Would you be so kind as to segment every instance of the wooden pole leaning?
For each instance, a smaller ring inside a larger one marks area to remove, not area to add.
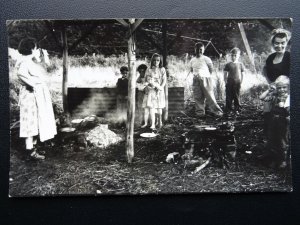
[[[248,40],[244,29],[243,24],[241,21],[239,24],[238,22],[238,25],[242,38],[244,44],[246,49],[247,53],[252,65],[255,72],[255,74],[257,74],[256,67],[255,68],[255,63]]]

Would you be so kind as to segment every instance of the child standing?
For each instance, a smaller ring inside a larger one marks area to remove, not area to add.
[[[127,115],[127,110],[126,112],[127,107],[128,91],[128,67],[126,66],[122,66],[120,69],[120,70],[122,77],[118,79],[116,86],[117,86],[117,110],[118,116],[121,120],[121,122],[122,122],[126,121]]]
[[[288,160],[287,155],[288,157],[289,143],[289,125],[290,121],[289,110],[290,106],[289,101],[289,79],[286,75],[281,75],[275,80],[276,90],[276,94],[274,94],[272,101],[271,116],[268,134],[267,144],[267,148],[271,157],[273,165],[278,168],[286,168]]]
[[[143,101],[144,115],[144,125],[141,127],[146,127],[148,122],[149,114],[150,112],[151,124],[151,129],[155,129],[155,112],[159,113],[158,114],[158,124],[160,128],[162,125],[162,109],[165,108],[166,103],[165,102],[165,95],[164,88],[167,82],[166,71],[164,67],[162,67],[162,61],[160,55],[155,53],[152,57],[151,60],[150,68],[147,69],[145,76],[145,82],[146,87]]]
[[[137,92],[136,111],[137,119],[139,123],[142,123],[143,118],[143,110],[142,106],[144,95],[144,90],[146,86],[145,85],[145,73],[147,69],[147,66],[144,64],[140,64],[137,69],[138,73],[138,77],[136,82]]]
[[[232,61],[226,64],[224,70],[224,79],[226,87],[226,113],[228,113],[232,111],[232,102],[234,102],[234,110],[236,114],[239,114],[241,107],[239,97],[240,99],[240,92],[241,84],[243,80],[244,66],[243,64],[239,62],[240,52],[241,51],[237,48],[233,48],[230,53],[231,53],[231,57]]]
[[[266,91],[261,94],[259,98],[264,102],[263,110],[264,128],[264,133],[265,137],[268,137],[269,128],[271,117],[271,111],[273,96],[275,96],[276,88],[275,83],[271,83]]]

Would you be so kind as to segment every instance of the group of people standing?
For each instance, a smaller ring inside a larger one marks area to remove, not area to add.
[[[264,74],[269,84],[268,88],[259,98],[265,102],[263,111],[264,115],[264,131],[267,142],[266,151],[266,157],[269,161],[272,167],[281,168],[286,168],[288,163],[290,162],[289,153],[290,127],[290,82],[289,78],[290,74],[290,52],[286,51],[290,36],[286,30],[282,29],[277,29],[273,31],[273,35],[271,41],[273,49],[276,51],[268,57],[264,69]]]
[[[208,57],[204,55],[205,48],[204,43],[200,42],[195,44],[195,57],[192,58],[189,64],[190,71],[193,75],[193,95],[195,103],[195,113],[197,117],[204,117],[208,111],[212,116],[220,117],[224,115],[224,113],[227,115],[231,113],[239,114],[241,110],[240,99],[240,94],[241,84],[243,81],[243,77],[245,69],[243,64],[239,60],[240,54],[240,50],[236,47],[232,49],[230,53],[232,61],[226,64],[224,68],[224,81],[226,85],[226,104],[224,112],[223,111],[218,104],[214,95],[213,79],[212,74],[214,70],[212,60]],[[234,108],[233,110],[232,103],[234,103]]]
[[[143,113],[143,121],[142,128],[148,127],[149,117],[150,115],[150,129],[155,129],[157,125],[157,127],[162,127],[162,116],[163,110],[166,106],[165,93],[165,87],[167,80],[166,71],[162,64],[162,60],[160,55],[155,53],[151,58],[150,66],[148,69],[145,64],[141,64],[137,69],[138,73],[137,82],[137,110],[138,114]],[[128,68],[126,67],[121,67],[120,72],[121,70],[122,77],[118,79],[117,86],[117,103],[118,111],[124,113],[124,107],[122,105],[123,100],[127,101],[127,97],[128,91],[125,96],[121,89],[127,88],[123,86],[127,86],[128,90],[128,78],[127,80]]]
[[[20,137],[25,138],[26,148],[30,153],[31,156],[37,159],[44,159],[45,157],[37,152],[35,146],[38,134],[41,142],[54,138],[57,132],[50,94],[45,81],[43,77],[46,73],[42,64],[46,62],[34,39],[26,38],[20,42],[18,50],[22,54],[23,58],[18,64],[18,75],[21,85],[19,97],[20,113]],[[261,95],[260,99],[266,102],[264,108],[265,134],[267,142],[268,156],[277,166],[282,167],[286,166],[289,141],[289,86],[290,64],[290,53],[286,49],[289,39],[289,33],[282,29],[278,29],[273,32],[272,43],[275,52],[268,57],[266,61],[264,72],[269,84],[268,90]],[[163,109],[166,107],[165,88],[167,81],[166,69],[162,65],[162,59],[160,55],[156,53],[152,55],[149,68],[144,63],[137,68],[138,74],[137,81],[137,108],[138,114],[143,114],[141,127],[147,127],[150,115],[150,128],[154,129],[163,125],[162,118]],[[203,43],[196,43],[195,48],[195,57],[192,58],[189,64],[190,71],[193,75],[193,93],[196,109],[196,116],[201,117],[205,116],[208,111],[218,117],[223,116],[223,111],[217,103],[215,98],[212,79],[213,67],[212,59],[204,55],[205,47]],[[239,99],[241,86],[243,79],[245,69],[243,64],[239,62],[240,50],[234,47],[230,52],[232,61],[226,64],[224,68],[224,78],[226,85],[226,104],[224,112],[225,114],[233,112],[239,114],[241,107]],[[122,76],[117,83],[117,92],[118,90],[117,103],[119,112],[123,112],[127,110],[128,88],[128,67],[124,66],[120,69]]]
[[[290,54],[286,49],[290,37],[288,32],[283,29],[275,29],[271,39],[272,46],[275,51],[267,58],[263,72],[269,85],[268,90],[261,94],[260,99],[265,102],[263,111],[264,121],[264,127],[266,143],[266,155],[270,160],[271,164],[276,167],[285,168],[288,162],[289,136],[289,103],[290,99],[289,94],[290,58]],[[212,59],[204,55],[205,47],[203,43],[200,42],[195,44],[195,56],[190,61],[189,65],[190,71],[193,75],[193,95],[195,103],[195,113],[197,117],[204,117],[208,111],[216,117],[220,117],[224,114],[228,115],[233,113],[237,115],[241,112],[240,95],[240,91],[244,76],[245,66],[239,60],[241,50],[236,47],[230,51],[231,61],[224,66],[224,75],[226,102],[224,112],[220,107],[215,99],[212,79],[213,67]],[[160,127],[162,124],[161,116],[162,110],[165,106],[165,98],[164,87],[166,83],[166,71],[161,65],[161,59],[158,54],[154,54],[151,59],[150,69],[143,64],[138,69],[140,75],[137,82],[139,100],[136,108],[144,110],[144,123],[142,127],[146,127],[150,113],[151,123],[151,128],[155,129],[155,120]],[[155,113],[159,114],[157,120],[155,118]]]
[[[139,115],[143,111],[143,123],[142,128],[147,127],[150,114],[151,129],[155,129],[157,124],[159,128],[162,127],[162,110],[166,107],[165,94],[165,87],[167,80],[166,71],[164,67],[162,67],[162,60],[160,55],[156,53],[151,56],[150,68],[147,68],[146,64],[142,64],[138,67],[137,90],[137,110]],[[208,57],[204,55],[205,47],[201,41],[195,44],[195,57],[192,58],[189,64],[190,71],[193,75],[193,95],[195,103],[195,112],[197,117],[205,117],[207,109],[212,114],[219,117],[223,116],[223,111],[217,103],[214,95],[213,80],[212,81],[213,65],[212,60]],[[238,62],[240,51],[238,48],[234,48],[231,52],[233,61],[227,64],[224,69],[226,76],[225,80],[226,86],[226,112],[232,111],[232,102],[234,102],[236,113],[240,112],[240,105],[239,98],[240,88],[243,77],[244,67],[242,63]],[[126,110],[126,106],[128,91],[128,68],[124,65],[120,70],[122,77],[118,79],[117,86],[117,102],[119,115],[123,115]]]
[[[269,161],[271,166],[277,168],[286,168],[289,161],[289,138],[290,134],[289,127],[290,115],[289,111],[290,107],[290,84],[289,80],[290,72],[290,52],[286,51],[290,36],[289,32],[283,29],[275,29],[272,34],[271,43],[275,52],[268,56],[265,64],[263,73],[269,85],[268,90],[261,94],[260,99],[265,102],[263,111],[264,121],[264,130],[266,142],[266,146],[265,156]],[[198,42],[195,46],[195,57],[191,59],[190,64],[191,71],[194,75],[193,80],[193,93],[196,106],[196,115],[201,117],[205,115],[205,108],[208,110],[216,116],[222,116],[223,112],[216,102],[214,95],[211,76],[213,69],[213,64],[209,57],[204,55],[204,45]],[[238,115],[241,110],[240,99],[240,91],[244,76],[245,66],[239,61],[240,51],[238,48],[233,48],[230,52],[232,61],[226,64],[224,68],[224,78],[226,89],[226,99],[225,114],[234,113]],[[234,102],[234,108],[231,106]]]

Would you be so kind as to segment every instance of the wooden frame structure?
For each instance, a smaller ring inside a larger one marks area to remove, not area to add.
[[[126,38],[128,38],[128,65],[129,71],[128,94],[128,101],[127,122],[126,129],[127,127],[126,142],[126,150],[127,160],[130,164],[134,156],[134,138],[133,136],[134,130],[135,100],[136,78],[136,57],[135,53],[136,49],[136,45],[135,41],[134,34],[136,30],[139,26],[142,23],[143,19],[129,19],[128,22],[123,19],[116,19],[119,23],[128,29]],[[57,45],[62,49],[63,55],[63,77],[62,86],[63,108],[67,116],[69,124],[70,123],[70,119],[69,109],[67,101],[68,91],[67,85],[68,81],[68,40],[66,30],[66,26],[64,23],[61,27],[61,33],[62,47],[60,44],[55,34],[54,33],[50,23],[46,20],[46,25],[50,31],[55,40]],[[73,49],[83,40],[91,33],[96,26],[92,26],[90,30],[86,33],[81,36],[69,49]],[[166,59],[166,51],[163,57]],[[166,112],[165,115],[169,115]]]
[[[136,49],[135,36],[135,32],[138,27],[142,23],[143,19],[128,19],[128,22],[123,19],[115,19],[123,26],[128,29],[126,38],[128,39],[128,64],[129,72],[128,93],[127,122],[126,126],[127,130],[126,139],[126,150],[127,160],[130,164],[134,156],[134,119],[135,111],[136,69],[136,55],[135,53]],[[69,108],[67,102],[68,90],[67,86],[68,80],[68,40],[66,30],[66,26],[64,23],[61,27],[61,33],[62,47],[59,43],[58,39],[54,33],[49,21],[46,21],[46,25],[50,31],[63,53],[63,80],[62,84],[63,106],[64,111],[67,116],[69,124],[70,123],[70,119]],[[165,22],[163,22],[163,47],[156,45],[162,51],[163,59],[163,64],[166,68],[167,64],[167,40],[166,42],[167,34],[167,27]],[[86,33],[81,36],[69,49],[73,49],[92,32],[95,27],[96,26],[92,26],[90,30]],[[164,120],[167,120],[168,116],[168,88],[166,84],[165,88],[166,98],[166,108],[164,112]]]
[[[136,68],[136,57],[135,50],[136,52],[135,33],[136,29],[138,28],[143,21],[143,19],[114,19],[127,29],[127,33],[126,37],[128,40],[128,54],[127,52],[128,60],[129,76],[128,89],[127,122],[126,127],[127,131],[126,136],[126,154],[128,163],[132,163],[134,155],[134,118],[135,112]],[[56,22],[58,23],[61,31],[61,45],[53,30],[49,21],[45,21],[46,26],[49,30],[53,37],[55,42],[62,51],[63,59],[63,72],[62,91],[63,105],[64,113],[66,114],[68,123],[70,123],[70,116],[69,109],[67,101],[68,91],[68,52],[73,49],[89,35],[90,35],[97,25],[97,24],[94,20],[90,28],[86,33],[82,34],[80,38],[72,44],[72,46],[68,49],[68,39],[66,29],[68,23],[73,23],[70,21],[61,21],[57,20]],[[167,36],[169,35],[167,32],[167,24],[166,20],[162,20],[162,37],[163,41],[162,46],[156,43],[148,36],[146,32],[141,29],[143,36],[153,44],[162,54],[163,62],[163,66],[167,68],[167,62],[168,48],[171,48],[173,44],[175,44],[178,39],[182,38],[182,30],[177,34],[175,39],[167,46]],[[166,107],[164,111],[163,118],[166,121],[168,118],[168,86],[166,83],[165,88]],[[108,23],[110,23],[115,20],[104,20]],[[207,40],[208,44],[211,42]]]
[[[136,73],[136,57],[135,53],[136,49],[135,36],[135,32],[143,21],[143,19],[117,19],[113,20],[101,20],[101,23],[111,23],[116,21],[122,25],[123,27],[127,29],[127,34],[125,38],[128,39],[128,66],[129,70],[128,103],[127,119],[126,150],[127,160],[130,164],[134,156],[134,140],[133,136],[134,128],[135,103]],[[69,118],[70,117],[67,100],[68,92],[67,84],[68,82],[68,54],[70,50],[74,49],[88,36],[92,33],[99,23],[98,21],[92,20],[90,28],[84,33],[68,48],[68,39],[66,30],[68,25],[74,24],[74,21],[60,20],[54,20],[61,33],[61,43],[58,39],[50,22],[46,20],[45,25],[48,29],[58,47],[62,50],[63,60],[63,75],[62,86],[63,108],[68,118],[68,122],[70,123]],[[162,46],[155,42],[147,33],[145,29],[141,29],[139,30],[145,39],[146,39],[162,53],[163,61],[163,66],[167,68],[167,62],[168,48],[171,48],[174,43],[181,38],[186,38],[201,41],[206,41],[208,46],[211,42],[211,41],[197,39],[182,36],[182,30],[176,34],[167,34],[167,24],[166,20],[162,20]],[[168,116],[168,85],[165,86],[166,100],[166,108],[164,112],[164,120],[167,120]],[[245,34],[243,31],[242,24],[239,24],[242,36],[249,55],[252,53],[248,50],[247,40]],[[174,40],[167,44],[167,35],[175,36]],[[266,20],[261,23],[271,29],[272,27]]]

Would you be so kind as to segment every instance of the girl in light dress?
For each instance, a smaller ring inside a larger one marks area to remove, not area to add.
[[[151,124],[150,128],[155,130],[155,113],[159,114],[158,115],[158,119],[157,123],[159,127],[162,127],[162,109],[166,107],[165,97],[165,93],[164,88],[167,82],[166,71],[164,67],[162,67],[162,62],[160,54],[154,53],[151,59],[150,68],[147,69],[145,75],[145,81],[144,85],[145,85],[143,102],[142,106],[144,109],[144,124],[142,125],[142,129],[148,125],[149,114],[150,114]]]

